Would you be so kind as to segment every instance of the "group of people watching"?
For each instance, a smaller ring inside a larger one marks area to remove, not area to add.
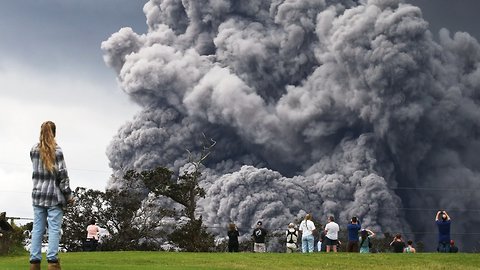
[[[299,248],[298,244],[299,240],[302,253],[307,253],[314,252],[315,242],[315,236],[318,236],[317,251],[337,252],[340,242],[338,236],[340,229],[333,216],[328,217],[327,223],[323,229],[316,227],[311,214],[307,214],[300,224],[297,229],[294,223],[289,223],[285,233],[286,237],[286,252],[291,253],[296,252]],[[361,223],[357,217],[352,217],[347,226],[348,237],[347,252],[370,253],[372,246],[372,238],[376,235],[373,231],[367,228],[362,229]],[[437,252],[458,252],[458,248],[450,237],[450,227],[451,221],[446,211],[442,210],[437,212],[435,219],[439,233]],[[255,228],[250,236],[254,242],[254,252],[266,252],[266,247],[265,243],[267,232],[262,226],[262,221],[258,221]],[[396,234],[390,244],[393,252],[398,253],[417,253],[412,240],[404,241],[401,234]],[[229,252],[238,252],[239,246],[238,240],[239,234],[237,227],[233,223],[229,225],[228,238],[229,236],[228,248]]]
[[[371,230],[367,229],[361,230],[361,226],[360,223],[356,217],[352,217],[351,222],[347,225],[348,237],[347,252],[355,252],[368,253],[371,245],[370,238],[375,235]],[[337,248],[340,243],[338,236],[340,229],[339,225],[335,221],[334,216],[329,216],[326,224],[320,235],[316,250],[321,251],[325,247],[325,252],[337,252]],[[311,214],[307,214],[304,219],[300,224],[299,231],[301,235],[302,247],[302,253],[314,252],[314,234],[319,233],[313,222]]]

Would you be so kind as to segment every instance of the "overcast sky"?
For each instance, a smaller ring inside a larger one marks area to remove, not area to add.
[[[105,152],[107,146],[119,127],[126,121],[131,119],[138,109],[117,86],[113,70],[106,67],[103,61],[99,44],[122,27],[131,26],[137,34],[146,32],[145,17],[141,9],[147,0],[0,0],[0,161],[0,212],[6,211],[8,216],[31,217],[31,168],[28,151],[38,140],[40,124],[48,119],[57,123],[57,141],[63,149],[71,180],[72,189],[78,186],[104,190],[110,173]],[[465,31],[480,39],[479,20],[476,13],[480,8],[480,0],[408,0],[407,2],[420,6],[436,37],[440,28],[444,27],[452,31]]]
[[[5,1],[0,0],[0,153],[0,211],[6,211],[8,216],[31,217],[31,163],[29,157],[29,149],[38,141],[40,124],[48,119],[57,123],[57,141],[63,149],[73,188],[80,186],[96,189],[104,190],[110,172],[105,154],[106,147],[121,125],[127,120],[131,119],[138,109],[117,86],[114,71],[106,67],[103,61],[100,46],[110,35],[125,26],[129,26],[139,33],[146,32],[145,17],[142,10],[145,0],[26,0]]]

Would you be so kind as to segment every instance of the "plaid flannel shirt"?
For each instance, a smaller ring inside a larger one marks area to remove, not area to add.
[[[55,169],[53,173],[46,170],[40,158],[39,144],[35,144],[30,151],[30,157],[32,161],[33,171],[32,177],[33,183],[32,197],[33,205],[37,206],[48,207],[60,205],[66,206],[68,200],[73,196],[69,185],[69,179],[63,155],[61,148],[57,145],[55,150],[56,160]]]

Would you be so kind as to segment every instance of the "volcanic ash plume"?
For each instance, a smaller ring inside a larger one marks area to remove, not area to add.
[[[243,0],[151,0],[144,7],[148,28],[145,34],[134,33],[131,28],[123,28],[102,44],[106,63],[117,71],[120,86],[143,110],[120,129],[107,151],[112,169],[119,176],[125,167],[140,170],[165,166],[177,171],[187,163],[187,150],[198,150],[202,133],[218,142],[206,163],[202,184],[208,193],[199,203],[198,214],[203,216],[207,226],[216,227],[234,221],[247,233],[260,218],[267,228],[278,229],[310,212],[322,223],[328,215],[335,215],[342,227],[351,216],[360,216],[364,226],[379,232],[414,232],[416,239],[435,245],[433,220],[437,209],[448,209],[454,221],[453,232],[473,232],[480,218],[467,210],[479,208],[480,196],[474,191],[480,187],[478,168],[480,103],[480,47],[477,41],[466,33],[451,34],[443,28],[435,42],[419,8],[394,0],[335,1],[331,0]],[[466,245],[474,246],[467,233],[455,237]],[[110,187],[122,187],[122,179],[110,181]]]

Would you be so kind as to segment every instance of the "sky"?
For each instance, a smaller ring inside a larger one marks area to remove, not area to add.
[[[28,153],[33,144],[37,142],[41,123],[52,119],[57,125],[57,142],[63,149],[71,180],[71,188],[82,187],[103,190],[111,173],[105,153],[106,148],[123,123],[131,119],[139,109],[118,87],[114,71],[106,66],[102,58],[101,43],[122,27],[129,26],[138,34],[146,32],[145,16],[141,10],[146,0],[81,0],[22,0],[10,1],[2,0],[0,4],[0,159],[0,212],[6,211],[8,216],[28,218],[32,216],[30,192],[31,188],[31,167]],[[445,27],[452,32],[465,31],[480,40],[479,19],[474,12],[480,8],[480,2],[476,0],[462,0],[461,5],[452,0],[410,0],[406,2],[420,6],[433,34],[437,35],[440,28]]]
[[[121,125],[135,114],[138,109],[118,87],[114,72],[104,64],[102,57],[101,42],[123,27],[128,26],[140,33],[145,32],[145,16],[142,10],[145,0],[128,0],[76,1],[70,0],[21,0],[17,1],[0,1],[0,124],[1,128],[0,143],[1,154],[0,161],[0,211],[6,211],[8,216],[32,218],[31,195],[31,165],[29,157],[30,149],[38,140],[41,123],[47,120],[53,120],[57,126],[57,142],[63,149],[71,180],[72,189],[78,186],[103,190],[111,173],[105,153],[106,147]]]

